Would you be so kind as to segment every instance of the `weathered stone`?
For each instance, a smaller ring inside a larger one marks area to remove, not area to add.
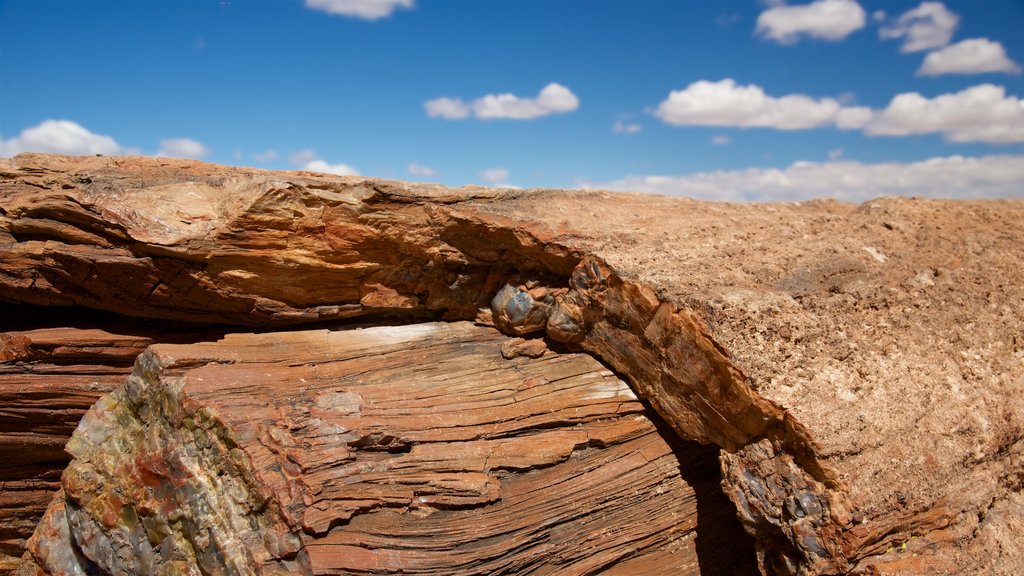
[[[31,551],[44,573],[253,574],[492,574],[554,571],[589,574],[607,567],[645,566],[648,574],[697,574],[702,559],[696,543],[698,494],[683,475],[714,476],[713,452],[695,445],[673,447],[663,439],[628,386],[585,354],[549,354],[537,359],[502,359],[501,348],[508,339],[494,330],[463,323],[436,323],[335,332],[324,331],[230,335],[220,342],[189,345],[155,345],[141,356],[126,384],[101,399],[85,417],[67,447],[74,458],[62,477],[62,490],[31,542]],[[701,521],[733,524],[735,536],[742,533],[727,502],[710,484]],[[725,570],[753,569],[752,558],[734,552],[714,558]]]
[[[102,330],[56,328],[0,333],[0,440],[0,572],[13,569],[20,560],[27,540],[58,486],[61,472],[68,461],[63,448],[82,415],[102,395],[121,383],[130,371],[133,360],[152,341],[143,337],[112,334]]]
[[[538,358],[544,355],[548,350],[547,346],[543,339],[538,338],[534,339],[512,338],[501,345],[501,353],[504,358],[510,359],[522,356],[530,358]]]
[[[738,506],[756,502],[742,520],[760,540],[762,557],[783,572],[1019,572],[1024,556],[1017,533],[1024,473],[1022,352],[1024,275],[1019,256],[1024,240],[1024,203],[1019,201],[961,202],[884,198],[857,207],[828,201],[771,205],[730,205],[657,197],[581,191],[452,190],[360,178],[233,169],[188,161],[21,155],[0,165],[0,299],[13,302],[89,307],[132,316],[271,327],[354,318],[365,320],[472,319],[506,284],[530,291],[545,286],[554,302],[544,328],[551,339],[589,350],[619,372],[680,436],[723,447],[724,490]]]

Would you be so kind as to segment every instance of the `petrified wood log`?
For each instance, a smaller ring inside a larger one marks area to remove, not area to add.
[[[1024,479],[1024,377],[1021,369],[1024,326],[1024,202],[958,202],[887,198],[856,206],[827,202],[769,205],[732,205],[584,191],[457,190],[349,177],[234,169],[187,161],[22,155],[0,164],[0,299],[12,302],[96,308],[130,316],[273,327],[348,319],[470,319],[476,316],[520,337],[540,336],[591,352],[613,368],[684,438],[722,447],[723,491],[732,499],[746,528],[757,537],[762,570],[768,573],[922,572],[933,571],[1018,573],[1024,564],[1019,535]]]
[[[695,537],[698,501],[684,475],[717,466],[712,453],[695,445],[674,448],[663,439],[628,386],[587,355],[548,352],[537,358],[504,359],[500,348],[508,339],[494,330],[462,322],[348,330],[229,335],[217,343],[153,346],[140,357],[127,383],[99,401],[85,417],[67,447],[74,458],[63,476],[63,490],[32,540],[32,550],[43,569],[51,573],[244,574],[483,574],[546,573],[699,574]],[[752,558],[728,552],[714,559],[724,574],[753,570]],[[728,502],[720,497],[702,522],[725,522],[741,532]]]

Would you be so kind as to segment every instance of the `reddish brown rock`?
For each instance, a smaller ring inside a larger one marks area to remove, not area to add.
[[[1019,573],[1024,556],[1016,531],[1022,481],[1022,375],[1024,202],[955,202],[885,198],[857,206],[826,202],[768,205],[731,205],[601,192],[461,190],[304,173],[274,173],[159,159],[77,158],[20,155],[0,167],[0,300],[94,308],[132,316],[275,327],[359,317],[364,321],[474,318],[507,283],[548,307],[544,329],[549,338],[590,351],[624,376],[682,437],[723,447],[724,489],[759,542],[766,572],[937,571]],[[500,303],[488,317],[509,331],[536,329],[537,314],[521,325]]]
[[[647,574],[698,574],[701,562],[715,561],[724,574],[754,569],[739,541],[732,552],[702,558],[696,541],[697,505],[705,506],[701,522],[733,525],[734,538],[741,533],[728,502],[708,484],[701,503],[686,476],[714,477],[714,453],[694,444],[674,447],[662,438],[627,385],[585,354],[552,354],[536,359],[504,359],[499,351],[506,338],[494,330],[465,323],[434,323],[360,330],[229,335],[218,343],[154,346],[141,356],[126,385],[103,397],[86,415],[67,448],[74,457],[62,480],[62,492],[33,538],[31,551],[44,573],[74,573],[91,568],[102,573],[317,574],[510,574],[527,572],[587,574],[644,567]]]
[[[134,358],[152,341],[146,338],[112,334],[106,331],[54,328],[0,333],[0,481],[0,571],[13,569],[20,560],[26,542],[58,486],[61,471],[69,460],[62,449],[85,411],[102,395],[121,383],[129,372]]]

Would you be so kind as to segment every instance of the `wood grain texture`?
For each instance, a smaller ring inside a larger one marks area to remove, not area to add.
[[[44,573],[91,569],[104,573],[319,574],[596,574],[642,568],[649,574],[699,574],[708,550],[698,551],[698,521],[732,526],[734,538],[744,538],[732,510],[716,488],[715,452],[693,445],[672,445],[663,437],[627,385],[586,354],[547,352],[538,358],[503,358],[502,347],[509,339],[494,330],[462,322],[348,330],[229,335],[216,343],[153,346],[142,355],[128,382],[95,404],[67,447],[74,457],[63,478],[61,494],[33,539],[31,549]],[[734,554],[714,559],[721,574],[754,569],[752,555]],[[703,503],[687,478],[700,478]]]

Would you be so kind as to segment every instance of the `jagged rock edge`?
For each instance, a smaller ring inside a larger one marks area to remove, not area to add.
[[[715,342],[697,315],[678,303],[661,299],[653,289],[621,278],[599,257],[575,253],[570,247],[539,239],[529,231],[470,220],[449,212],[449,205],[457,205],[460,199],[447,199],[426,208],[432,218],[449,219],[448,227],[433,221],[439,237],[453,227],[474,226],[477,232],[509,236],[519,244],[505,250],[502,276],[545,274],[564,278],[566,268],[575,264],[567,282],[572,289],[555,308],[565,313],[562,304],[576,297],[585,302],[580,319],[586,333],[578,344],[624,375],[640,396],[648,401],[682,437],[722,446],[723,489],[736,504],[745,527],[758,539],[762,563],[780,572],[846,572],[855,568],[856,562],[894,539],[898,533],[924,529],[916,519],[901,517],[874,528],[866,535],[855,536],[850,531],[853,521],[843,485],[829,469],[818,461],[810,434],[782,408],[756,394],[740,368],[730,362],[727,351]],[[110,240],[129,240],[134,256],[162,255],[177,259],[183,254],[167,247],[132,241],[127,234],[97,217],[73,224],[100,223]],[[421,199],[384,184],[369,181],[358,184],[372,189],[364,204],[418,204]],[[255,310],[274,325],[311,323],[319,318],[277,312],[275,303],[257,301]],[[702,363],[700,374],[680,374],[677,360],[664,354],[673,346],[682,346],[682,357]],[[769,481],[784,488],[784,501],[760,501]],[[356,304],[331,317],[335,319],[365,315],[367,307]],[[651,357],[653,351],[659,372],[645,375],[652,363],[630,363],[630,356]],[[402,246],[412,254],[427,258],[422,247],[408,241]],[[295,186],[266,191],[254,204],[269,194],[297,191]],[[447,310],[447,319],[466,318],[465,310]],[[732,411],[715,400],[724,398],[739,401]],[[542,266],[526,265],[539,254],[549,258]],[[180,316],[181,311],[165,310],[156,317]],[[249,313],[228,318],[244,325]],[[938,520],[924,523],[933,527],[949,520],[943,514]],[[97,302],[68,301],[64,304],[96,306]],[[678,409],[682,402],[694,402],[692,409]],[[662,343],[661,355],[651,339]],[[208,318],[208,314],[195,314],[193,319]],[[776,471],[766,475],[765,463]],[[56,303],[41,297],[39,304]]]

